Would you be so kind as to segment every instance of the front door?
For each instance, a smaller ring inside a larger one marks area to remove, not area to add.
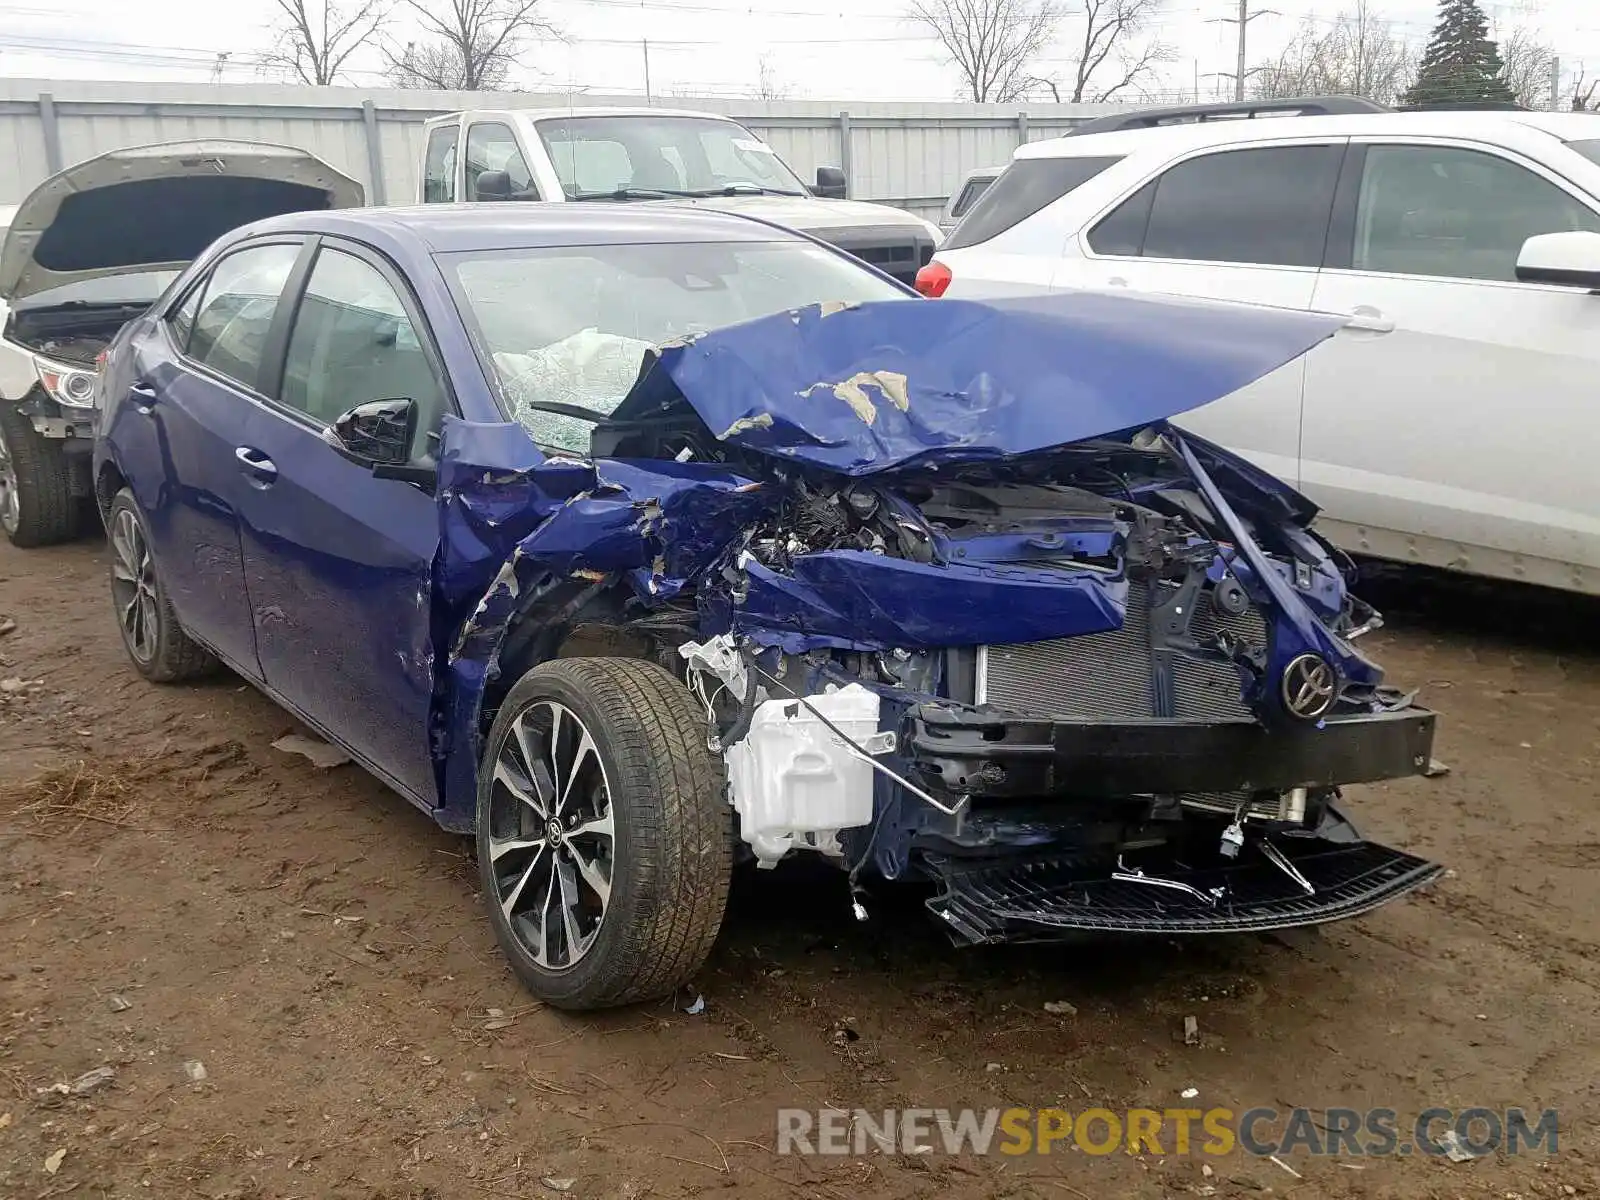
[[[1064,258],[1054,286],[1104,288],[1306,310],[1310,305],[1325,246],[1344,146],[1342,140],[1205,151],[1177,162],[1138,189],[1091,226],[1080,247],[1083,255]],[[1177,418],[1177,424],[1239,452],[1282,479],[1297,480],[1304,362],[1297,359],[1233,394]]]
[[[1516,282],[1515,265],[1522,243],[1537,233],[1600,229],[1596,206],[1535,165],[1480,148],[1437,143],[1354,146],[1363,161],[1345,261],[1321,274],[1312,306],[1355,317],[1354,325],[1308,355],[1303,450],[1303,489],[1323,507],[1326,531],[1350,550],[1571,588],[1600,570],[1600,473],[1594,469],[1589,436],[1600,412],[1600,298],[1577,289]]]
[[[428,751],[433,662],[430,580],[439,527],[434,498],[413,484],[376,478],[369,469],[346,459],[323,440],[320,431],[344,411],[371,400],[410,397],[423,413],[415,452],[421,457],[442,417],[446,398],[407,292],[382,261],[353,246],[323,240],[287,340],[286,358],[272,404],[259,406],[244,436],[244,448],[256,467],[259,485],[241,501],[244,570],[254,616],[257,652],[268,687],[420,805],[434,807],[438,796]]]

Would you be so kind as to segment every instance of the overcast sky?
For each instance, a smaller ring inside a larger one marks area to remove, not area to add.
[[[792,99],[959,99],[959,78],[929,34],[904,20],[903,0],[543,0],[551,19],[567,38],[530,45],[513,82],[528,89],[644,93],[644,39],[648,39],[652,90],[659,95],[752,95],[763,72]],[[49,78],[207,80],[224,52],[223,81],[250,82],[267,78],[252,59],[271,43],[273,0],[0,0],[0,75]],[[1156,86],[1172,93],[1199,85],[1203,95],[1232,85],[1212,74],[1233,69],[1235,26],[1214,21],[1237,12],[1235,0],[1169,0],[1155,33],[1178,53]],[[1528,0],[1518,3],[1483,3],[1498,37],[1517,24],[1537,29],[1557,48],[1568,72],[1584,67],[1591,78],[1600,73],[1600,0]],[[1252,64],[1281,46],[1307,17],[1329,22],[1340,10],[1339,0],[1252,0],[1252,6],[1274,9],[1249,23]],[[1374,0],[1397,32],[1421,48],[1436,18],[1436,4],[1423,0]],[[1070,72],[1072,39],[1082,20],[1066,17],[1059,40],[1040,64],[1042,74]],[[372,85],[382,83],[377,49],[369,47],[350,60],[347,83]],[[385,25],[389,35],[403,41],[407,22],[400,16]]]

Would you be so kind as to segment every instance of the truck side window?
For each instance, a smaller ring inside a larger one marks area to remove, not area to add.
[[[455,201],[455,170],[459,128],[454,124],[435,128],[429,134],[425,154],[423,203],[446,203]]]
[[[479,122],[469,128],[466,147],[466,187],[468,200],[484,199],[478,194],[477,182],[480,175],[486,172],[504,172],[509,178],[512,197],[518,199],[540,199],[539,194],[513,131],[503,123]]]

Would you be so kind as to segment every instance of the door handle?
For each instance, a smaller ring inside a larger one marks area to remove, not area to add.
[[[143,382],[136,382],[129,387],[129,396],[133,402],[137,411],[142,415],[149,415],[157,401],[157,394],[153,387]]]
[[[1345,328],[1379,334],[1392,332],[1395,328],[1395,321],[1384,316],[1381,311],[1371,306],[1361,305],[1352,310],[1346,317]]]
[[[250,447],[243,446],[235,448],[235,457],[248,475],[263,486],[272,484],[278,476],[278,468],[263,452]]]

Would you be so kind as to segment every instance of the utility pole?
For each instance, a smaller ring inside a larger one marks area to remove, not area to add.
[[[1246,64],[1247,54],[1247,26],[1250,21],[1269,14],[1278,15],[1275,10],[1261,9],[1254,12],[1249,11],[1249,0],[1238,0],[1238,17],[1212,19],[1216,22],[1238,24],[1236,70],[1233,74],[1235,82],[1235,99],[1242,102],[1245,98],[1245,85],[1247,74]]]
[[[643,54],[644,79],[647,105],[653,104],[651,84],[649,48],[648,39],[641,39]]]
[[[1550,81],[1550,111],[1558,111],[1561,107],[1561,63],[1559,57],[1553,57],[1551,62]]]

